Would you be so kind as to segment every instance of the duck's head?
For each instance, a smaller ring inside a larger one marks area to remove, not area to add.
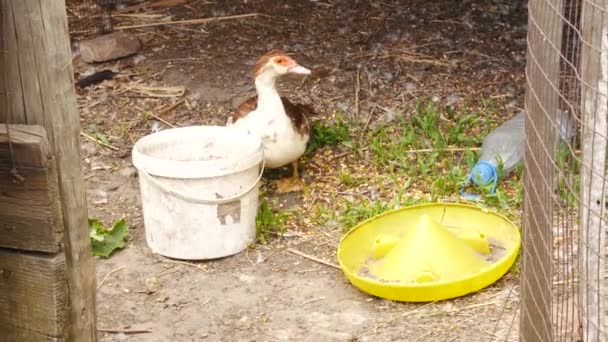
[[[256,79],[261,77],[274,80],[278,77],[288,74],[293,74],[308,75],[312,71],[300,65],[292,58],[288,56],[283,52],[278,50],[274,50],[261,57],[256,63],[253,70],[253,74]]]

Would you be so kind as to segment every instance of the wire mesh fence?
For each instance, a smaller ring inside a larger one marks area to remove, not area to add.
[[[607,301],[605,228],[606,224],[605,190],[608,99],[608,0],[529,0],[526,109],[525,150],[523,236],[520,317],[520,339],[526,341],[608,341],[606,326]]]
[[[71,40],[78,40],[92,38],[101,34],[112,32],[112,20],[111,9],[119,0],[66,0],[66,6],[70,36]]]

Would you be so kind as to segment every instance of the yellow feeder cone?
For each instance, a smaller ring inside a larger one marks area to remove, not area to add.
[[[486,236],[479,232],[469,232],[467,233],[459,234],[458,237],[465,242],[475,250],[480,253],[488,255],[491,253],[490,245],[488,240]]]
[[[369,273],[381,281],[395,281],[409,283],[424,283],[456,279],[479,272],[489,265],[468,243],[459,238],[444,227],[430,218],[426,215],[422,215],[416,226],[406,230],[402,239],[379,260],[369,266]]]

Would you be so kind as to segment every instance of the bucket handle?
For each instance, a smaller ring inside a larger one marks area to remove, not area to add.
[[[265,161],[263,158],[262,162],[262,166],[259,175],[256,180],[251,186],[242,192],[236,195],[226,198],[222,198],[216,199],[200,197],[195,196],[187,194],[174,190],[170,188],[166,185],[159,181],[151,175],[143,168],[140,169],[140,173],[144,175],[153,183],[164,191],[172,195],[187,201],[199,204],[223,204],[231,202],[239,199],[254,189],[262,177],[265,166]]]

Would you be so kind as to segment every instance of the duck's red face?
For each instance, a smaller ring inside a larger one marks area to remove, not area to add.
[[[274,66],[275,70],[279,72],[279,74],[284,74],[288,73],[301,74],[306,75],[311,73],[310,70],[300,65],[293,59],[288,56],[284,55],[280,55],[271,59],[270,61]]]
[[[279,51],[271,51],[258,60],[254,68],[254,76],[256,77],[265,72],[273,72],[278,76],[287,74],[289,73],[307,75],[312,71],[298,64],[294,59]]]

